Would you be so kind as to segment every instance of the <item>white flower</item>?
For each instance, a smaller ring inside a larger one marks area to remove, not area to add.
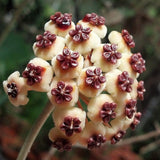
[[[6,93],[7,94],[10,101],[14,106],[25,105],[28,103],[29,99],[27,97],[27,93],[26,82],[23,77],[20,77],[20,73],[17,71],[16,71],[10,75],[7,80],[3,82],[3,86]]]

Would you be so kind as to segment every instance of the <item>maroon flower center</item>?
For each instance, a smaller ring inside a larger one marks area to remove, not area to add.
[[[111,140],[111,144],[115,144],[120,141],[123,137],[125,135],[126,131],[118,131],[120,132],[116,132],[118,133],[112,137]]]
[[[68,136],[72,136],[74,132],[76,133],[80,133],[82,129],[81,128],[80,126],[81,122],[78,118],[74,118],[69,116],[64,118],[64,122],[62,123],[60,127],[61,129],[62,130],[66,132],[64,133]]]
[[[52,20],[54,24],[55,23],[59,28],[63,29],[67,29],[71,26],[72,16],[71,14],[66,13],[62,14],[61,12],[56,12],[55,14],[50,16],[50,20]]]
[[[130,63],[132,68],[135,72],[142,73],[146,70],[145,65],[145,60],[143,59],[141,54],[139,53],[135,54],[133,54],[130,59]]]
[[[106,139],[103,135],[99,134],[95,134],[89,138],[87,144],[88,142],[88,147],[87,145],[88,149],[99,148],[104,142],[105,144]]]
[[[140,119],[142,115],[140,112],[137,112],[135,115],[134,119],[130,126],[132,130],[133,128],[133,131],[140,122]]]
[[[131,35],[130,34],[126,29],[123,29],[121,33],[123,38],[125,42],[130,48],[134,48],[135,47],[135,43],[133,39],[133,36]]]
[[[36,46],[40,48],[46,48],[52,45],[53,43],[56,39],[56,35],[55,34],[51,34],[49,31],[45,31],[44,34],[45,35],[37,35],[36,38]]]
[[[53,147],[54,147],[60,151],[60,152],[67,151],[71,150],[72,146],[72,145],[69,141],[69,140],[62,138],[57,138],[53,143]]]
[[[132,91],[132,87],[131,86],[133,83],[133,79],[129,77],[129,76],[128,72],[124,71],[124,72],[121,73],[123,74],[118,75],[118,86],[121,91],[127,92],[131,92]]]
[[[86,74],[85,83],[89,86],[93,87],[93,88],[97,89],[101,88],[101,84],[105,82],[106,80],[105,76],[102,75],[102,70],[99,68],[95,68],[94,70],[88,69],[86,70]]]
[[[101,108],[99,115],[101,119],[102,117],[103,122],[106,123],[107,123],[112,119],[116,117],[115,108],[116,110],[117,105],[118,104],[114,103],[105,102],[102,106],[102,110]]]
[[[70,53],[72,52],[67,48],[64,48],[63,50],[63,54],[62,55],[58,55],[56,59],[60,62],[61,66],[61,68],[65,70],[71,68],[77,67],[78,65],[77,59],[79,58],[79,53],[78,52],[74,52]]]
[[[137,104],[136,100],[131,99],[126,103],[125,110],[125,115],[129,118],[131,119],[133,116],[133,115],[136,111],[136,104]]]
[[[80,26],[79,24],[75,26],[75,31],[74,29],[69,31],[69,35],[72,37],[74,42],[81,42],[85,41],[89,39],[89,35],[91,31],[91,29],[89,28],[83,28],[81,24]]]
[[[144,87],[144,81],[140,81],[138,84],[137,89],[138,98],[141,100],[145,99],[144,98],[144,92],[146,91]]]
[[[73,99],[72,98],[71,92],[73,91],[73,87],[70,85],[66,85],[65,87],[65,83],[62,81],[61,81],[57,83],[57,88],[53,88],[51,91],[51,94],[57,98],[55,100],[57,104],[60,104],[64,102],[64,101],[69,102]]]
[[[103,51],[102,55],[104,59],[108,62],[113,63],[111,64],[116,64],[117,63],[117,59],[120,59],[121,57],[121,53],[119,52],[117,52],[117,45],[115,44],[108,44],[110,43],[106,44],[103,46]]]
[[[8,83],[7,86],[7,90],[8,96],[11,96],[12,98],[16,98],[18,94],[18,89],[16,83],[12,82],[10,83]]]
[[[90,13],[92,14],[86,14],[84,18],[83,19],[84,22],[88,22],[93,25],[96,26],[104,25],[105,23],[105,18],[101,16],[99,16],[95,13]]]
[[[30,85],[34,85],[36,83],[40,83],[42,79],[42,75],[45,70],[46,69],[40,66],[36,66],[32,63],[29,63],[27,66],[27,67],[23,72],[22,74],[24,78],[27,78],[27,84]]]

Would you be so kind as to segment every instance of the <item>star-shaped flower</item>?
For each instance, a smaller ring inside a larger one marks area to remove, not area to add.
[[[52,45],[53,43],[56,39],[56,35],[55,34],[51,34],[49,31],[45,31],[44,34],[45,35],[37,35],[36,38],[36,46],[40,48],[46,48]]]
[[[57,88],[53,88],[51,91],[51,94],[54,96],[56,96],[56,103],[61,104],[59,103],[63,103],[63,101],[65,101],[69,102],[73,99],[72,98],[71,92],[73,91],[73,87],[70,85],[64,85],[66,84],[62,81],[61,81],[57,83]]]
[[[75,27],[75,31],[74,29],[69,31],[69,35],[72,37],[74,42],[81,42],[85,41],[89,39],[89,35],[91,31],[91,29],[89,28],[83,28],[82,25],[77,24]]]

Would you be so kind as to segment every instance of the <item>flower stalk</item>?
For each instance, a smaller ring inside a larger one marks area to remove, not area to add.
[[[17,158],[17,160],[25,160],[27,156],[30,151],[32,145],[37,136],[40,131],[40,130],[53,110],[54,108],[53,106],[49,101],[46,106],[40,115],[37,119],[33,126],[32,127],[27,137],[26,138],[24,143],[21,149]]]

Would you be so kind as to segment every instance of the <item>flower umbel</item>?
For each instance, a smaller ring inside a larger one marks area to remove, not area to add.
[[[143,81],[137,81],[138,76],[146,70],[145,65],[145,61],[139,52],[133,54],[130,49],[135,47],[135,43],[132,36],[127,30],[123,29],[121,33],[113,30],[108,37],[110,43],[101,43],[101,39],[105,37],[107,32],[107,28],[105,24],[105,18],[94,13],[86,14],[85,17],[76,24],[72,20],[72,14],[58,12],[50,16],[50,20],[45,25],[45,31],[43,35],[36,35],[36,41],[33,45],[33,50],[36,57],[30,60],[22,74],[23,77],[20,77],[20,73],[17,71],[10,75],[7,80],[3,82],[4,89],[10,101],[14,106],[25,105],[28,103],[27,93],[32,90],[40,92],[46,92],[50,102],[49,106],[40,117],[40,124],[44,123],[48,116],[53,111],[52,116],[55,126],[49,133],[49,139],[53,142],[52,146],[56,148],[60,151],[69,151],[75,144],[79,143],[90,150],[101,147],[106,141],[110,141],[113,145],[121,140],[130,126],[133,130],[140,123],[141,113],[136,110],[137,99],[143,100],[145,90]],[[23,154],[20,157],[26,158],[23,153],[30,151],[30,144],[22,149]],[[41,125],[37,122],[37,130],[36,134],[38,134]],[[29,137],[31,141],[35,138]]]

